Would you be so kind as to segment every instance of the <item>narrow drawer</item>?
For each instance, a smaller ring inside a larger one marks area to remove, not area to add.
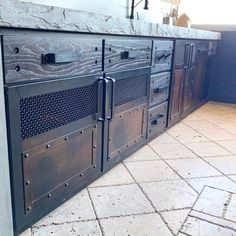
[[[159,104],[164,101],[168,99],[169,93],[170,74],[169,72],[165,72],[159,74],[151,75],[150,88],[150,97],[149,106],[153,106],[154,105]]]
[[[159,72],[172,69],[171,68],[172,57],[173,45],[173,41],[161,40],[156,40],[154,41],[153,42],[152,64],[152,70],[151,68],[152,73]]]
[[[105,71],[120,71],[133,69],[138,68],[147,67],[151,65],[151,40],[116,40],[111,40],[107,39],[109,40],[105,40],[105,62],[104,60],[105,67]]]
[[[167,112],[168,102],[165,102],[161,104],[160,105],[149,110],[148,117],[148,130],[147,134],[148,138],[152,136],[161,132],[166,127],[167,117]]]
[[[102,40],[89,37],[79,36],[71,38],[67,37],[61,37],[55,36],[34,37],[26,36],[7,36],[3,37],[5,71],[6,83],[40,80],[45,79],[67,77],[88,74],[94,74],[102,71]]]

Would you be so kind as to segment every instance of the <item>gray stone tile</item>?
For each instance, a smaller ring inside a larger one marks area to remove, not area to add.
[[[142,192],[136,184],[130,184],[132,185],[114,186],[106,187],[88,188],[97,214],[99,218],[102,218],[112,216],[123,216],[132,214],[136,214],[149,213],[155,211],[151,205]]]
[[[236,140],[232,140],[234,141],[221,141],[217,142],[218,144],[226,149],[233,154],[236,154]]]
[[[34,226],[39,226],[53,224],[59,224],[68,222],[72,222],[84,220],[91,220],[96,218],[90,199],[88,194],[87,189],[85,189],[65,203],[47,216],[35,224]]]
[[[174,234],[177,234],[185,220],[190,211],[190,209],[186,209],[182,210],[179,210],[163,212],[161,214],[163,217],[165,221],[170,228]]]
[[[228,205],[227,210],[225,215],[225,219],[227,219],[235,222],[235,226],[236,224],[236,194],[232,194],[230,201]]]
[[[148,196],[153,203],[155,207],[158,211],[162,211],[180,209],[193,207],[192,206],[197,197],[197,193],[182,180],[173,180],[171,181],[166,181],[149,183],[145,183],[141,184],[142,187],[144,191]]]
[[[193,129],[186,125],[182,122],[180,122],[178,123],[172,127],[168,129],[167,133],[168,132],[170,134],[177,132],[189,131],[193,131]]]
[[[179,142],[176,140],[166,132],[162,134],[150,142],[149,144],[151,147],[161,144],[174,144]]]
[[[213,129],[217,128],[218,127],[214,124],[206,120],[200,120],[202,121],[196,120],[184,120],[183,122],[187,125],[191,127],[192,129],[197,130],[203,130],[208,129],[206,130]]]
[[[130,172],[137,182],[141,183],[142,182],[147,182],[165,180],[176,179],[180,179],[178,175],[165,163],[161,160],[159,161],[149,161],[137,162],[133,162],[125,163]]]
[[[193,130],[191,131],[184,131],[172,132],[171,135],[180,142],[183,143],[188,143],[201,142],[205,142],[210,141],[210,140],[199,133]]]
[[[128,236],[126,235],[135,236],[155,236],[160,235],[165,236],[169,236],[173,235],[171,233],[161,218],[157,213],[152,213],[154,214],[148,214],[132,216],[118,217],[110,218],[101,220],[101,225],[103,229],[104,233],[105,236]]]
[[[216,170],[208,164],[202,160],[198,158],[194,158],[192,159],[185,159],[171,160],[167,160],[168,164],[184,178],[192,178],[201,177],[214,176],[223,175],[218,171]]]
[[[191,179],[187,179],[187,182],[196,190],[200,193],[204,187],[204,186],[208,186],[221,189],[224,190],[236,193],[236,183],[235,183],[226,177],[224,176],[218,176],[216,177],[210,177]]]
[[[131,177],[129,173],[126,169],[123,164],[119,164],[107,173],[94,182],[90,185],[88,186],[91,187],[105,186],[118,185],[134,183],[134,181],[132,177]]]
[[[156,153],[147,145],[146,145],[143,147],[128,158],[123,162],[143,161],[152,160],[156,160],[160,159]]]
[[[211,142],[206,142],[202,143],[187,143],[186,146],[193,151],[193,152],[202,157],[213,156],[227,155],[231,155],[231,153],[225,149],[216,144],[217,143]]]
[[[195,210],[211,215],[223,218],[225,205],[226,204],[228,200],[230,195],[228,192],[221,190],[208,187],[205,187],[203,191],[195,204],[193,208]]]
[[[219,141],[232,140],[236,140],[236,136],[231,134],[231,133],[228,132],[223,129],[219,128],[215,128],[217,129],[207,129],[209,130],[203,129],[205,130],[200,130],[199,133],[200,133],[206,137],[213,141]]]
[[[178,143],[179,144],[161,144],[153,146],[154,150],[158,153],[159,156],[164,159],[174,159],[189,158],[193,158],[197,156],[182,144]]]
[[[36,227],[33,228],[32,233],[33,236],[46,236],[50,235],[61,236],[73,236],[77,235],[82,236],[102,236],[102,234],[97,221],[85,221],[83,222],[69,223],[65,224],[55,225],[50,225],[36,228]]]
[[[204,158],[205,160],[218,169],[222,172],[227,175],[234,174],[236,174],[236,156],[219,156],[221,157],[208,158]]]
[[[232,230],[210,223],[206,221],[191,217],[188,217],[188,218],[181,230],[182,232],[192,236],[235,236],[236,234],[236,232]]]

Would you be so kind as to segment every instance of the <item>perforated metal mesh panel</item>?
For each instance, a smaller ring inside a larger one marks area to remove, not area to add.
[[[21,136],[22,140],[26,139],[33,136],[37,135],[59,127],[93,114],[97,112],[97,85],[95,82],[94,84],[87,86],[76,88],[44,94],[20,99],[20,114],[21,132]]]
[[[141,76],[143,77],[132,77],[132,78],[116,80],[114,94],[114,104],[115,106],[119,106],[126,103],[130,102],[143,97],[147,95],[147,87],[146,83],[147,77],[145,76]]]

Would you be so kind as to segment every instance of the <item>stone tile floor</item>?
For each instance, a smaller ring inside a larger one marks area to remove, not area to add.
[[[59,236],[74,235],[88,236],[92,235],[119,236],[153,236],[185,235],[200,236],[236,236],[236,106],[209,102],[141,149],[85,189],[70,200],[26,231],[24,235],[44,236],[53,235]]]

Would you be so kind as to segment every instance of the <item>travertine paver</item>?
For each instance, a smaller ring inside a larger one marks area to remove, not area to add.
[[[227,210],[225,215],[225,219],[227,219],[235,222],[235,226],[236,224],[236,194],[232,194],[230,201],[228,205]],[[235,227],[236,229],[236,226]]]
[[[174,180],[170,181],[157,182],[149,183],[144,183],[140,185],[153,203],[155,207],[158,211],[162,211],[187,208],[193,207],[192,206],[197,197],[197,193],[182,180]]]
[[[197,132],[193,130],[191,131],[184,131],[172,132],[171,135],[172,136],[176,139],[182,143],[186,143],[201,142],[205,142],[210,141],[210,140]]]
[[[164,144],[154,145],[152,146],[153,148],[161,158],[166,159],[175,159],[188,158],[192,158],[197,157],[197,156],[182,144],[178,143],[179,144]]]
[[[192,179],[187,179],[187,182],[196,190],[200,193],[204,187],[204,186],[208,186],[221,189],[223,190],[227,190],[236,193],[236,183],[232,181],[228,178],[224,176],[219,176],[215,177],[208,177]]]
[[[180,122],[178,123],[169,129],[168,130],[167,132],[171,134],[171,133],[187,131],[193,131],[193,129],[186,125],[182,122]]]
[[[32,235],[31,228],[28,229],[19,235],[22,236],[31,236]]]
[[[179,142],[171,136],[166,132],[162,134],[150,142],[149,145],[150,146],[152,147],[153,146],[161,144],[175,144]]]
[[[236,154],[236,140],[232,140],[234,141],[221,141],[217,142],[217,143],[229,151],[233,154]]]
[[[236,175],[229,175],[228,177],[234,181],[236,182]]]
[[[214,124],[206,120],[201,120],[200,122],[195,120],[184,120],[183,123],[184,123],[193,129],[199,131],[197,130],[214,129],[218,127]]]
[[[230,152],[216,144],[217,143],[211,142],[204,142],[202,143],[186,143],[185,145],[195,153],[200,156],[203,157],[215,156],[226,155],[233,155]]]
[[[214,216],[221,217],[223,218],[225,211],[225,204],[227,204],[230,196],[230,193],[225,191],[208,187],[205,187],[199,198],[195,204],[193,208],[195,210],[209,214]]]
[[[220,128],[215,128],[217,129],[208,129],[200,130],[199,133],[203,135],[213,141],[217,141],[232,140],[236,140],[236,136],[226,131],[225,130]]]
[[[133,214],[138,214],[154,212],[153,208],[142,192],[136,184],[129,185],[105,187],[90,188],[89,191],[96,211],[99,218],[114,216],[123,216]]]
[[[126,169],[123,164],[119,164],[119,165],[115,167],[103,176],[91,184],[89,187],[106,186],[115,185],[119,185],[133,183],[135,182]]]
[[[186,209],[182,210],[179,210],[163,212],[161,214],[163,217],[165,221],[170,228],[174,234],[177,234],[185,220],[190,211],[190,209]]]
[[[236,174],[236,156],[221,156],[219,157],[205,158],[205,160],[225,174],[227,175],[230,174]]]
[[[190,217],[189,216],[181,231],[187,234],[187,235],[196,236],[235,236],[236,234],[236,232],[232,230],[219,226],[215,224],[210,223],[206,221],[201,220],[196,218]]]
[[[91,220],[96,218],[92,207],[90,199],[88,194],[87,189],[85,189],[74,197],[61,206],[44,218],[35,224],[35,226],[47,225],[54,224],[59,224],[69,222],[79,221],[84,220]]]
[[[147,145],[146,145],[132,155],[125,160],[124,162],[140,161],[155,160],[160,159],[156,153]]]
[[[86,222],[81,222],[71,223],[56,225],[51,225],[38,228],[33,227],[32,234],[34,236],[47,236],[51,235],[60,236],[78,236],[76,235],[83,236],[102,236],[102,234],[97,221],[84,221]]]
[[[178,175],[165,163],[161,160],[157,161],[148,161],[142,162],[141,166],[139,162],[133,162],[125,163],[130,172],[137,182],[142,183],[140,182],[145,182],[158,181],[172,179],[180,179]]]
[[[182,177],[187,178],[199,177],[216,176],[222,175],[221,173],[209,165],[209,164],[198,158],[193,158],[195,159],[185,159],[171,160],[167,160],[168,164],[182,176]]]
[[[161,218],[157,213],[152,213],[154,214],[148,214],[132,216],[121,217],[117,217],[106,219],[101,220],[101,225],[105,233],[105,236],[146,236],[171,236],[172,234],[167,227]]]

